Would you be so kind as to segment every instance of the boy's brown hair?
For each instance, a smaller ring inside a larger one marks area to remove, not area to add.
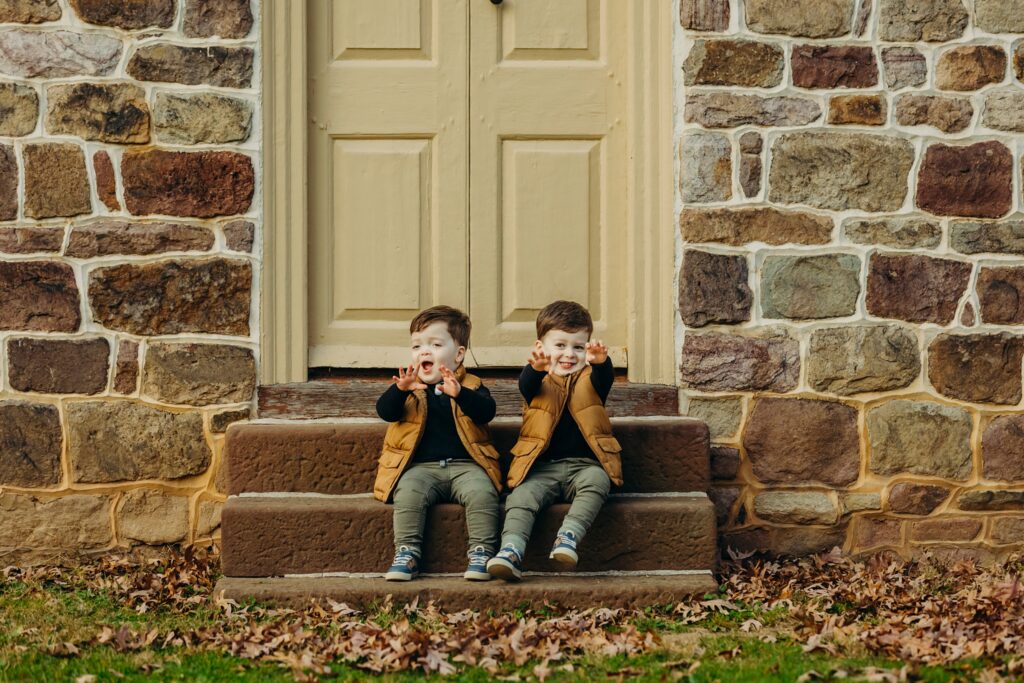
[[[593,322],[590,314],[584,306],[572,301],[559,300],[545,306],[539,313],[536,320],[537,339],[542,339],[546,333],[553,329],[562,330],[566,332],[576,332],[585,330],[589,337],[593,332]]]
[[[446,323],[448,331],[456,343],[460,346],[468,348],[471,329],[471,322],[468,316],[460,310],[446,305],[438,305],[419,312],[412,320],[410,324],[410,334],[418,332],[435,322],[442,321]]]

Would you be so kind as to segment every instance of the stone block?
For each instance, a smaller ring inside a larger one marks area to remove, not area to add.
[[[841,508],[844,515],[851,514],[856,512],[877,511],[881,509],[881,497],[879,493],[872,492],[870,493],[848,493],[841,496]]]
[[[843,132],[814,131],[783,134],[773,144],[773,157],[769,174],[769,201],[781,203],[798,203],[835,211],[854,209],[873,212],[897,210],[901,207],[908,191],[908,177],[914,158],[913,145],[907,140],[885,136]]]
[[[975,0],[975,21],[978,28],[990,33],[1024,33],[1024,3],[1020,0]]]
[[[144,45],[133,54],[128,63],[127,72],[133,78],[144,81],[169,82],[191,85],[203,84],[218,87],[247,88],[252,86],[254,52],[252,48],[212,46],[206,47],[188,47],[163,43]]]
[[[130,264],[94,269],[89,276],[89,299],[94,319],[105,327],[138,335],[157,335],[196,332],[242,336],[248,336],[253,267],[248,262],[217,259],[195,261],[173,260],[142,264]]]
[[[62,479],[61,460],[63,436],[59,412],[56,406],[18,401],[0,402],[0,486],[42,487],[59,485]]]
[[[1024,132],[1024,90],[1014,89],[989,92],[985,97],[981,121],[982,125],[992,129],[1010,132]]]
[[[1015,336],[1005,332],[997,334],[942,334],[934,339],[928,348],[928,379],[940,394],[965,401],[1006,405],[1015,405],[1020,403],[1022,386],[1021,377],[1022,359],[1024,355],[1024,337]]]
[[[148,223],[117,220],[103,220],[95,223],[73,226],[65,255],[83,259],[111,255],[146,255],[170,252],[199,251],[209,251],[215,244],[214,232],[207,228],[193,225],[170,223]]]
[[[955,40],[963,35],[968,23],[969,16],[966,8],[961,0],[880,0],[878,30],[882,40],[892,42],[943,42]]]
[[[213,500],[202,500],[198,503],[197,510],[197,517],[196,538],[209,538],[220,529],[223,505],[223,501]]]
[[[123,46],[119,38],[96,33],[85,33],[73,31],[37,31],[18,28],[0,31],[0,73],[22,78],[59,78],[75,76],[106,76],[112,74],[119,63]]]
[[[88,23],[130,30],[149,28],[170,28],[175,18],[175,0],[70,0],[71,7],[82,20]]]
[[[190,145],[197,144],[220,144],[244,142],[249,138],[253,111],[253,107],[247,100],[209,93],[189,94],[157,93],[154,111],[154,125],[156,136],[161,142]]]
[[[39,115],[39,101],[38,94],[34,88],[18,83],[0,83],[0,136],[17,137],[31,134],[35,130]]]
[[[18,197],[19,193],[18,164],[13,146],[0,144],[0,220],[15,220],[18,216]]]
[[[126,152],[122,159],[122,175],[126,208],[133,214],[159,214],[205,218],[244,213],[250,208],[255,185],[255,176],[252,159],[244,154],[226,151],[178,152],[162,150],[149,150],[141,152]]]
[[[88,140],[122,144],[143,144],[149,142],[150,114],[144,90],[138,86],[126,83],[73,83],[50,86],[47,90],[47,104],[46,131],[51,134],[73,135]]]
[[[730,0],[681,0],[680,7],[680,20],[683,28],[698,31],[714,31],[720,32],[728,30],[730,18]]]
[[[103,548],[110,545],[113,539],[110,514],[111,498],[106,495],[73,494],[57,498],[41,498],[4,491],[0,496],[0,517],[4,522],[0,527],[0,548],[8,550],[19,548],[30,548],[36,550],[57,550],[78,551]]]
[[[223,38],[244,39],[249,33],[253,25],[253,16],[249,0],[185,0],[184,32],[186,36],[203,38],[217,36]]]
[[[833,228],[831,217],[796,211],[782,211],[772,208],[724,208],[719,209],[683,209],[680,216],[680,226],[683,240],[687,242],[715,242],[738,246],[758,241],[775,246],[785,244],[828,244]]]
[[[966,290],[972,267],[969,263],[914,254],[898,255],[876,253],[870,258],[867,286],[867,310],[870,315],[885,318],[898,319],[916,323],[930,322],[945,325],[953,321],[960,300]]]
[[[806,525],[817,524],[829,525],[837,522],[839,516],[835,505],[826,493],[807,491],[792,492],[782,491],[765,491],[756,496],[753,508],[758,517],[769,522]]]
[[[1007,221],[991,222],[956,221],[951,223],[950,232],[950,246],[961,253],[970,254],[989,253],[1024,254],[1024,220],[1009,220]]]
[[[892,400],[869,410],[867,414],[867,425],[870,444],[870,470],[878,474],[891,475],[906,473],[940,477],[952,480],[966,480],[970,476],[972,468],[971,451],[972,420],[967,410],[925,401],[903,400]]]
[[[982,437],[982,450],[983,476],[987,479],[1010,481],[1024,480],[1024,415],[1017,414],[997,416],[984,429]]]
[[[114,391],[123,395],[134,394],[138,387],[139,365],[139,346],[137,342],[126,340],[121,340],[118,347],[114,381]]]
[[[860,464],[860,442],[858,430],[858,413],[856,409],[838,402],[791,398],[761,398],[755,400],[743,432],[743,445],[756,477],[762,482],[776,484],[805,484],[816,482],[835,487],[848,486],[858,479]]]
[[[786,392],[796,388],[799,376],[799,343],[786,334],[768,330],[760,337],[710,333],[697,334],[689,333],[685,336],[682,352],[681,376],[684,386],[704,391],[732,391],[736,390]]]
[[[741,489],[737,487],[717,487],[710,490],[708,494],[715,508],[716,523],[719,528],[726,527],[732,514],[732,510],[741,493]]]
[[[686,122],[697,123],[706,128],[732,128],[744,125],[775,126],[802,126],[813,122],[821,117],[821,108],[817,102],[807,98],[787,96],[763,96],[725,92],[694,92],[687,95],[684,113]]]
[[[977,518],[944,517],[931,520],[916,521],[910,524],[910,540],[916,542],[942,541],[957,542],[964,542],[974,540],[980,532],[982,527],[982,520]]]
[[[761,267],[761,302],[764,317],[771,318],[817,319],[849,316],[855,313],[860,290],[860,260],[857,256],[844,254],[830,254],[815,256],[768,256]]]
[[[96,181],[98,197],[109,211],[121,211],[121,206],[117,196],[115,174],[109,155],[106,151],[100,150],[93,155],[93,164]]]
[[[1006,76],[1007,66],[1007,56],[1001,47],[990,45],[968,45],[950,49],[940,54],[936,62],[935,71],[935,84],[939,89],[957,91],[975,91],[986,85],[1002,82]]]
[[[251,415],[247,408],[242,410],[231,410],[213,414],[210,419],[210,429],[212,433],[221,434],[226,432],[228,427],[234,423],[250,419]]]
[[[25,196],[24,205],[25,215],[31,218],[67,217],[92,212],[90,187],[82,148],[74,144],[54,143],[27,144],[23,148],[25,172]]]
[[[256,377],[255,359],[251,349],[217,344],[201,344],[166,342],[151,342],[147,350],[142,381],[143,394],[167,403],[201,406],[222,403],[239,403],[251,400],[255,391]]]
[[[741,397],[712,398],[690,397],[688,403],[686,415],[701,420],[707,424],[710,431],[710,437],[712,441],[731,439],[738,431],[742,415],[742,401]]]
[[[60,251],[63,243],[64,227],[1,227],[0,232],[0,253],[19,254],[49,253],[54,254]]]
[[[807,382],[816,391],[841,395],[894,390],[908,386],[919,376],[921,367],[917,338],[911,331],[896,325],[858,325],[814,330],[811,335],[807,360]]]
[[[937,221],[921,217],[892,217],[866,218],[851,219],[844,222],[842,226],[842,233],[850,241],[858,244],[877,245],[903,249],[924,248],[934,248],[940,244],[942,233],[941,225]]]
[[[52,332],[73,332],[78,330],[81,319],[78,291],[73,270],[69,265],[50,261],[19,261],[15,262],[0,262],[0,330],[10,330]]]
[[[711,475],[713,480],[723,480],[727,481],[735,479],[739,475],[740,457],[740,453],[738,449],[724,446],[716,446],[711,448]]]
[[[157,489],[136,489],[125,493],[116,508],[118,535],[121,540],[155,545],[175,543],[186,539],[189,529],[189,500],[186,496],[171,495]]]
[[[828,123],[839,125],[863,125],[880,126],[886,124],[887,108],[885,97],[874,93],[873,95],[845,95],[835,96],[829,99]]]
[[[925,516],[936,510],[942,503],[948,499],[951,492],[949,488],[942,486],[905,482],[901,482],[892,486],[888,495],[888,508],[890,512]]]
[[[744,40],[719,40],[697,40],[683,64],[686,85],[721,85],[771,88],[781,84],[784,66],[784,53],[778,44]]]
[[[978,491],[964,491],[958,497],[956,503],[960,510],[977,511],[991,511],[1024,510],[1024,491],[996,490],[982,490]]]
[[[923,54],[913,47],[890,47],[882,49],[882,59],[887,87],[892,90],[896,90],[923,85],[927,79],[928,70],[926,60]]]
[[[151,479],[178,479],[202,474],[210,465],[211,452],[204,435],[202,417],[197,413],[175,413],[128,401],[86,401],[66,404],[68,428],[68,451],[73,481],[77,483],[105,483]]]
[[[815,38],[833,38],[849,34],[851,30],[854,6],[854,0],[746,0],[744,4],[747,27],[753,31],[766,34],[781,34],[800,37]]]
[[[37,24],[61,19],[62,11],[58,0],[5,0],[0,6],[0,22],[9,23]]]
[[[860,517],[855,521],[854,540],[854,545],[857,550],[864,550],[886,546],[901,546],[902,521],[897,519],[890,519],[879,517]]]
[[[109,344],[105,338],[83,339],[12,338],[7,341],[8,376],[11,387],[17,391],[56,394],[79,394],[92,395],[100,393],[106,389],[109,373]]]
[[[896,101],[896,120],[901,125],[906,126],[929,125],[945,133],[956,133],[964,130],[970,125],[973,114],[973,108],[968,98],[905,94],[898,97]]]
[[[997,544],[1018,544],[1024,542],[1024,517],[999,517],[991,521],[990,539]]]
[[[745,256],[717,254],[687,249],[684,253],[679,284],[679,308],[683,323],[691,327],[701,327],[711,323],[736,323],[750,320],[752,293],[748,285],[748,266]]]
[[[683,201],[687,203],[696,203],[722,201],[728,200],[732,195],[732,152],[731,143],[725,135],[708,132],[687,133],[683,138],[682,149],[681,192]]]
[[[982,323],[1013,325],[1024,324],[1024,267],[981,267],[977,282],[977,288]]]
[[[236,220],[228,223],[223,226],[225,238],[226,246],[229,250],[247,253],[252,253],[255,236],[255,227],[252,222],[243,220]]]
[[[862,46],[797,45],[792,48],[791,55],[792,81],[795,87],[814,89],[857,88],[872,87],[878,84],[878,67],[874,52],[870,47]]]

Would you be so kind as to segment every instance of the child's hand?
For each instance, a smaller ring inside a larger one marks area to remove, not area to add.
[[[548,372],[550,369],[552,364],[552,360],[550,355],[544,353],[542,349],[538,348],[534,348],[528,361],[528,362],[535,371],[540,372]]]
[[[458,396],[461,390],[461,385],[452,371],[442,364],[438,367],[442,377],[443,382],[440,386],[443,393],[454,399]]]
[[[403,391],[410,391],[418,389],[426,389],[426,385],[418,380],[419,364],[409,366],[405,369],[399,367],[398,371],[399,375],[392,378],[396,383],[398,388]]]
[[[587,362],[592,365],[604,363],[608,356],[608,346],[604,344],[601,340],[596,340],[587,343],[585,347],[586,351]]]

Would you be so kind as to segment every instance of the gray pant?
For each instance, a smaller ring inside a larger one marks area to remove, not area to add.
[[[482,544],[492,555],[496,549],[499,521],[499,502],[497,490],[484,470],[472,460],[447,461],[443,466],[439,461],[413,464],[403,473],[397,483],[393,497],[394,508],[393,521],[395,547],[404,545],[421,557],[423,534],[428,507],[439,502],[456,502],[464,506],[469,540],[469,549]]]
[[[502,546],[510,544],[523,553],[530,537],[536,516],[540,510],[555,502],[561,496],[572,504],[560,528],[573,532],[579,540],[586,534],[607,498],[611,485],[609,477],[599,463],[589,458],[570,458],[551,462],[536,462],[524,481],[511,492],[506,501],[506,512],[502,537]]]

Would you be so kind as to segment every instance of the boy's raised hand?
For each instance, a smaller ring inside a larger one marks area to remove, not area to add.
[[[596,340],[587,343],[585,347],[587,362],[592,365],[604,363],[608,356],[608,346],[600,340]]]
[[[418,380],[419,363],[415,365],[409,365],[407,369],[399,368],[398,371],[399,375],[392,378],[395,381],[398,388],[403,391],[412,391],[418,389],[426,389],[427,385]]]
[[[532,351],[528,362],[535,371],[540,372],[548,372],[551,367],[551,356],[543,352],[542,348],[538,344]]]
[[[452,371],[442,364],[438,367],[442,377],[443,382],[440,386],[443,393],[454,399],[458,396],[461,390],[461,385]]]

